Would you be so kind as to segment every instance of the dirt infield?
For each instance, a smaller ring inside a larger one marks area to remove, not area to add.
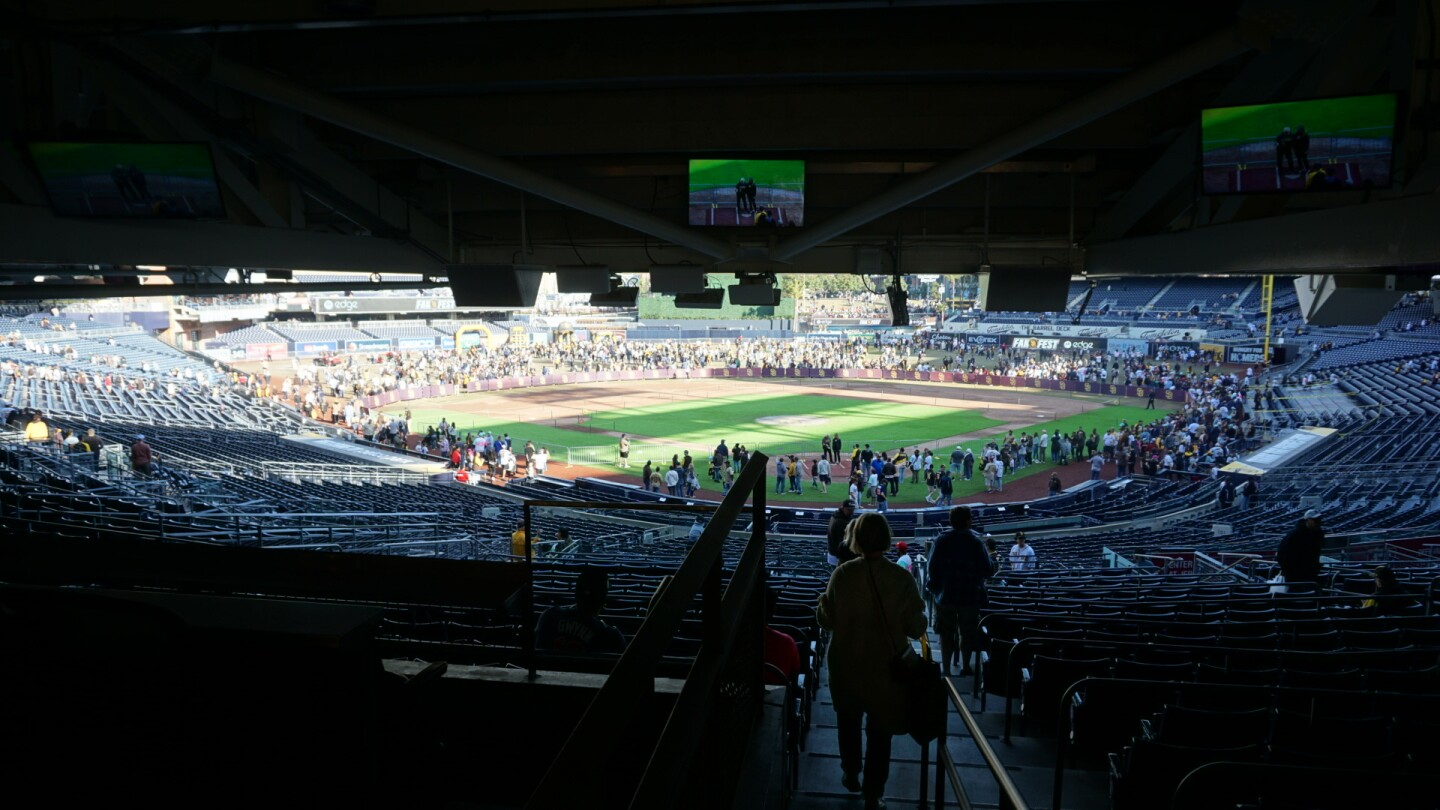
[[[1026,428],[1036,423],[1076,415],[1112,404],[1110,400],[1096,395],[1045,393],[953,384],[856,380],[805,380],[749,381],[729,379],[680,380],[597,383],[458,395],[406,404],[446,411],[462,425],[466,415],[483,414],[490,418],[555,425],[618,438],[618,432],[581,428],[575,423],[594,412],[634,408],[679,401],[703,401],[714,397],[774,393],[778,391],[866,399],[976,411],[1003,424],[961,436],[937,437],[920,448],[945,448],[943,455],[962,438],[971,439]],[[1004,493],[957,496],[957,502],[1004,502],[1044,497],[1049,475],[1035,475],[1008,482]],[[624,475],[612,467],[567,466],[553,461],[546,475],[571,479],[588,477],[634,483],[633,475]],[[1088,463],[1055,468],[1067,488],[1089,477]],[[830,506],[839,498],[834,486],[829,494],[807,503],[785,501],[786,506]],[[712,446],[687,447],[698,458],[708,457]],[[702,491],[696,499],[718,501],[718,493]],[[914,503],[892,501],[892,507],[924,506],[923,501]],[[1107,466],[1105,478],[1113,476],[1113,468]],[[653,437],[632,435],[637,442]]]

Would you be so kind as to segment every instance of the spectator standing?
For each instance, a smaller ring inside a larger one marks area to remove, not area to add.
[[[144,435],[137,435],[136,439],[131,448],[131,466],[136,473],[149,477],[153,472],[153,452],[151,447],[146,443]]]
[[[827,530],[827,561],[833,566],[848,561],[856,556],[844,543],[846,527],[854,517],[856,501],[849,499],[841,502],[831,517]]]
[[[947,508],[951,506],[951,501],[953,494],[953,482],[949,470],[942,470],[937,481],[939,496],[937,503],[938,506]]]
[[[630,468],[629,459],[631,442],[627,434],[622,433],[618,443],[619,461],[618,466],[622,468]]]
[[[1315,582],[1321,570],[1320,556],[1325,534],[1321,526],[1321,515],[1318,510],[1312,509],[1307,511],[1302,519],[1282,540],[1277,550],[1276,558],[1287,585],[1302,582]]]
[[[905,696],[890,674],[890,659],[925,631],[924,605],[911,575],[885,558],[893,537],[884,516],[867,514],[858,519],[854,533],[853,552],[860,556],[836,568],[816,610],[818,623],[833,634],[829,650],[830,687],[836,713],[843,786],[851,792],[863,792],[866,810],[880,809],[888,776],[892,737],[905,732]],[[863,766],[861,739],[862,722],[865,732]]]
[[[1015,542],[1009,553],[1010,567],[1012,571],[1020,572],[1036,570],[1037,565],[1034,548],[1029,545],[1024,532],[1017,532],[1015,536]]]
[[[37,412],[32,415],[30,421],[25,425],[24,435],[25,439],[30,442],[44,442],[50,440],[50,432],[49,427],[45,422],[41,413]]]
[[[942,661],[948,675],[957,661],[962,664],[961,675],[973,674],[970,655],[979,651],[978,624],[980,610],[986,603],[985,583],[996,571],[981,537],[973,530],[971,510],[961,505],[950,511],[951,529],[937,537],[931,553],[928,588],[937,595],[938,603],[935,626],[941,642]]]

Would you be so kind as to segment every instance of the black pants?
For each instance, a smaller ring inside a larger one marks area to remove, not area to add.
[[[874,717],[865,717],[866,740],[863,764],[863,790],[866,798],[879,798],[883,797],[889,769],[892,745],[892,735],[876,729]],[[861,729],[862,711],[837,711],[838,740],[842,770],[850,774],[861,770]]]
[[[941,644],[941,664],[948,671],[955,663],[959,663],[962,669],[970,667],[972,654],[979,652],[980,641],[978,629],[980,606],[963,607],[939,605],[936,611],[936,619],[934,625]]]

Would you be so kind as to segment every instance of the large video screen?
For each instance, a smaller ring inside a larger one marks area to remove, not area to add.
[[[1388,187],[1391,183],[1396,101],[1394,94],[1373,95],[1206,109],[1201,113],[1202,187],[1205,194],[1287,193]]]
[[[203,143],[84,143],[32,142],[27,145],[33,161],[40,174],[55,213],[61,216],[155,218],[225,218],[225,212],[208,145]]]
[[[692,159],[689,163],[689,224],[697,226],[797,227],[803,225],[805,168],[802,160]]]

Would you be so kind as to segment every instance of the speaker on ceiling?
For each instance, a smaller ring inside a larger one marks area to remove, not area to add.
[[[1307,324],[1322,326],[1366,326],[1376,324],[1400,301],[1406,290],[1417,289],[1408,278],[1377,273],[1300,276],[1294,280],[1301,314]]]
[[[979,290],[977,302],[980,309],[990,312],[1063,312],[1068,304],[1069,283],[1073,271],[1068,267],[1044,266],[1005,266],[990,268],[989,272],[979,272]]]
[[[547,267],[538,265],[478,264],[456,264],[447,266],[447,274],[456,306],[464,308],[530,308],[535,305],[543,275]]]

